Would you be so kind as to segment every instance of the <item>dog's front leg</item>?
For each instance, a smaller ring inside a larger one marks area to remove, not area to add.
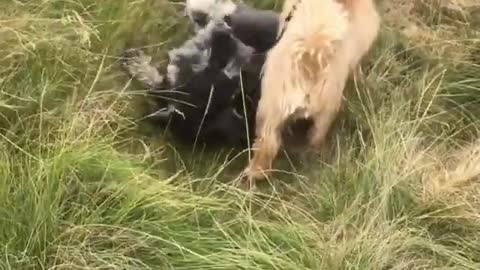
[[[156,67],[151,64],[152,57],[146,54],[140,49],[131,48],[123,52],[122,58],[122,68],[130,77],[135,79],[146,87],[152,90],[157,88],[161,88],[164,82],[164,78],[159,72]]]
[[[272,164],[278,153],[281,146],[281,138],[280,133],[281,129],[280,123],[276,123],[275,125],[270,125],[266,128],[263,128],[260,137],[257,137],[253,145],[253,157],[248,166],[246,170],[247,180],[250,185],[250,187],[254,187],[256,180],[264,180],[268,175],[268,170],[272,170]]]

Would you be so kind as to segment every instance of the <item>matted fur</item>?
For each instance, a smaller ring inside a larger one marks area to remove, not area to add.
[[[378,35],[380,18],[372,0],[286,0],[281,17],[285,18],[295,8],[290,21],[286,23],[286,29],[280,40],[269,52],[264,66],[262,84],[262,94],[259,102],[256,121],[256,138],[253,146],[254,155],[246,171],[250,180],[265,178],[264,170],[271,169],[273,161],[282,145],[281,132],[289,121],[297,119],[312,119],[314,124],[308,134],[308,144],[317,150],[321,147],[329,129],[341,106],[344,88],[351,72],[369,50]]]

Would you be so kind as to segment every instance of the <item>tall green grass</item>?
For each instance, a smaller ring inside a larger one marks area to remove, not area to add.
[[[281,170],[255,194],[239,188],[237,176],[246,163],[246,153],[239,155],[227,149],[220,153],[174,145],[162,132],[139,121],[145,108],[144,90],[130,83],[119,69],[118,56],[126,46],[144,46],[159,64],[164,63],[166,50],[182,41],[189,33],[178,2],[109,0],[47,0],[43,1],[3,1],[0,13],[0,269],[337,269],[480,269],[480,147],[478,143],[480,88],[480,34],[475,9],[462,14],[445,11],[427,1],[381,3],[384,22],[379,40],[363,65],[364,76],[349,83],[344,111],[332,132],[325,154],[320,157],[308,154],[280,159],[277,167]],[[263,1],[255,4],[264,8],[279,8],[279,3]]]

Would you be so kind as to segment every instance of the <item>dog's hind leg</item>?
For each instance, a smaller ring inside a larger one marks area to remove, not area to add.
[[[332,124],[336,118],[339,110],[325,110],[313,117],[314,122],[313,126],[309,132],[308,138],[310,146],[318,153],[320,153],[324,145],[326,137],[329,131]]]

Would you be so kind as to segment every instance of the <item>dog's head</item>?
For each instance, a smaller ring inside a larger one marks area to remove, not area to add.
[[[236,4],[229,0],[187,0],[185,10],[185,15],[189,17],[192,22],[194,26],[195,31],[198,31],[206,26],[213,19],[219,19],[224,17],[224,16],[232,14],[236,8]]]

